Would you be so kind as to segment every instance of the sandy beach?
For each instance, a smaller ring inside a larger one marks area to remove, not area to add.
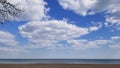
[[[120,65],[118,64],[0,64],[0,68],[120,68]]]

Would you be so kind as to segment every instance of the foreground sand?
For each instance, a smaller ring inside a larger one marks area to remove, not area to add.
[[[70,64],[0,64],[0,68],[120,68],[120,64],[112,64],[114,65],[110,64],[94,64],[96,65],[92,64],[76,64],[70,65],[72,64],[68,65]]]

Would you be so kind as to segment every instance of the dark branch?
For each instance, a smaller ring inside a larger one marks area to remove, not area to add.
[[[2,8],[0,10],[0,24],[3,24],[3,22],[8,21],[10,20],[10,16],[15,17],[19,17],[19,15],[24,11],[16,7],[17,6],[8,2],[6,1],[8,0],[0,0],[0,4],[3,6],[1,6]]]

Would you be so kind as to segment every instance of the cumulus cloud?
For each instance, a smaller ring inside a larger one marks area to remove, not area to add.
[[[111,48],[115,48],[116,49],[120,48],[120,36],[113,36],[112,38],[111,36],[111,40],[109,46]]]
[[[15,17],[12,15],[8,14],[5,16],[7,16],[9,20],[16,20],[18,21],[21,20],[19,21],[24,20],[37,20],[47,17],[47,14],[48,8],[47,8],[44,6],[48,4],[43,0],[7,0],[8,2],[14,5],[15,5],[16,8],[22,10],[21,14],[19,16]],[[0,9],[5,10],[7,10],[3,7],[2,7],[1,3],[0,5]],[[14,11],[12,8],[11,11]],[[1,17],[1,13],[0,15]]]
[[[60,5],[65,9],[72,10],[76,13],[81,15],[86,16],[89,9],[93,9],[91,8],[95,5],[96,1],[97,0],[59,0]]]
[[[15,36],[8,32],[4,31],[0,31],[0,51],[2,55],[3,51],[5,53],[12,53],[25,52],[25,50],[24,49],[19,47],[18,43],[20,42],[16,41]]]
[[[71,45],[71,48],[76,49],[83,49],[94,48],[98,48],[106,46],[113,49],[119,49],[120,47],[120,36],[115,36],[111,37],[111,39],[100,39],[102,40],[98,39],[94,40],[80,39],[76,39],[78,40],[73,39],[67,40],[68,45]]]
[[[70,40],[66,41],[69,43],[70,46],[71,44],[72,48],[77,49],[82,49],[95,48],[99,48],[104,45],[106,45],[108,42],[108,40],[94,40],[90,41],[85,39],[80,39],[82,40]]]
[[[120,30],[120,0],[60,0],[58,1],[61,6],[65,9],[71,10],[78,14],[83,15],[81,16],[92,15],[96,13],[103,12],[107,12],[105,13],[109,15],[106,15],[106,22],[108,23],[117,25],[117,29],[118,27]]]
[[[18,42],[15,40],[15,36],[9,33],[4,31],[0,31],[0,47],[3,46],[1,47],[11,46],[9,47],[13,46],[17,46]]]
[[[120,36],[115,36],[111,37],[111,39],[104,39],[98,40],[100,39],[92,40],[82,39],[74,40],[76,39],[71,40],[67,40],[68,44],[72,46],[72,48],[77,49],[83,49],[94,48],[98,48],[106,46],[113,49],[119,49],[120,47]]]
[[[58,42],[67,40],[77,38],[81,36],[85,35],[91,32],[91,29],[87,28],[78,27],[75,25],[67,23],[67,21],[61,20],[50,20],[48,21],[36,21],[30,22],[26,24],[19,27],[20,32],[22,36],[28,38],[30,42],[29,46],[32,42],[32,44],[35,48],[35,44],[37,47],[46,47],[53,46],[59,44],[57,45],[61,44]],[[94,31],[93,28],[92,31]],[[95,30],[97,30],[96,28]]]
[[[29,20],[36,20],[43,19],[41,18],[48,16],[46,15],[48,10],[48,9],[44,6],[48,4],[43,0],[23,0],[25,1],[24,4],[22,0],[20,0],[21,2],[20,1],[20,6],[25,12],[24,13],[25,17],[22,18],[27,18]],[[10,0],[10,1],[11,1],[12,0]],[[17,1],[18,1],[19,0],[17,0]]]

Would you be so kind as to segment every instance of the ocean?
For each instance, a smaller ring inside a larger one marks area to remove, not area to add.
[[[120,64],[120,59],[0,59],[0,64]]]

